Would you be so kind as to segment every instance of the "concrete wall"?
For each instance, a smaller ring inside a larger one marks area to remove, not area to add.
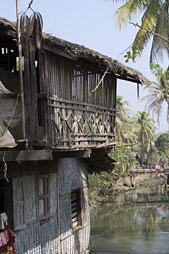
[[[152,173],[150,172],[146,173],[146,171],[138,173],[131,173],[128,175],[120,178],[118,182],[119,184],[123,186],[132,187],[134,188],[138,186],[143,185],[163,184],[167,184],[167,176],[166,174],[159,171],[159,172],[157,171]]]

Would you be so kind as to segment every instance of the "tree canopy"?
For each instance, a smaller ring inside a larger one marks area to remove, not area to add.
[[[155,145],[157,149],[161,159],[162,164],[163,163],[168,163],[169,161],[169,148],[168,150],[169,146],[169,130],[168,132],[162,133],[158,136],[155,142]]]
[[[141,16],[141,24],[135,24],[139,29],[135,37],[131,50],[127,52],[126,57],[127,62],[130,58],[134,61],[137,56],[140,55],[147,44],[152,38],[152,42],[150,56],[150,62],[156,62],[159,57],[163,60],[163,52],[165,51],[169,54],[169,35],[168,31],[169,25],[169,4],[168,0],[127,0],[117,11],[118,22],[120,28],[125,24],[132,21],[139,12]]]
[[[167,110],[167,121],[169,125],[169,70],[164,70],[158,65],[152,65],[152,68],[155,75],[157,79],[157,82],[152,83],[152,84],[144,87],[148,90],[149,94],[142,98],[147,100],[147,102],[146,106],[148,107],[149,111],[152,111],[153,115],[153,117],[155,113],[157,116],[157,121],[160,126],[160,117],[162,110],[163,103],[166,102],[168,107]]]

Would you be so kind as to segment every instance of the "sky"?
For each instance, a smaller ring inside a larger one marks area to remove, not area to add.
[[[34,0],[32,7],[34,10],[40,12],[43,18],[44,26],[43,31],[59,38],[85,46],[119,61],[125,64],[124,56],[123,52],[131,45],[136,33],[137,28],[132,25],[127,25],[120,31],[118,26],[116,12],[118,8],[122,5],[122,1],[116,2],[116,1],[109,0],[47,0]],[[129,101],[129,104],[134,113],[145,110],[145,102],[137,98],[137,86],[136,84],[124,81],[118,81],[118,94],[122,96],[125,100]],[[136,59],[136,63],[129,62],[127,65],[139,71],[148,79],[152,81],[156,81],[149,68],[149,59],[150,43],[145,49],[141,57]],[[16,0],[6,0],[1,3],[0,16],[8,19],[12,21],[16,20]],[[166,119],[166,107],[164,107],[160,122],[161,122],[159,132],[168,130]],[[30,1],[31,0],[19,0],[20,12],[25,11]],[[145,92],[143,88],[140,88],[140,98],[144,96]],[[168,68],[167,61],[163,63],[163,68]],[[139,22],[139,14],[137,17],[137,22]],[[31,12],[27,13],[31,15]]]

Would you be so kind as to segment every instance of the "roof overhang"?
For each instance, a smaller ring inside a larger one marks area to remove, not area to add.
[[[99,69],[99,71],[104,73],[106,70],[113,75],[115,75],[116,78],[126,80],[128,81],[147,85],[151,83],[148,79],[147,79],[139,72],[111,58],[101,54],[82,45],[75,44],[44,33],[43,34],[42,48],[46,50],[54,52],[62,56],[70,59],[74,61],[78,61],[80,60],[89,62],[96,65]],[[11,22],[3,18],[0,18],[0,26],[1,36],[4,34],[12,36],[14,38],[16,38],[16,24],[15,22]]]

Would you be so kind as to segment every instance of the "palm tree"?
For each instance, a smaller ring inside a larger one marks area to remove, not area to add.
[[[149,110],[150,111],[152,111],[154,117],[155,113],[157,116],[157,121],[160,126],[160,117],[162,110],[162,105],[166,102],[168,106],[167,111],[167,121],[169,125],[169,69],[165,70],[164,70],[158,65],[156,65],[153,67],[154,73],[157,79],[157,83],[152,83],[150,87],[150,85],[145,86],[145,90],[146,88],[149,92],[149,94],[142,98],[148,100],[146,106]]]
[[[117,96],[116,103],[116,138],[117,142],[125,142],[130,143],[135,142],[136,137],[132,134],[129,127],[130,127],[130,119],[129,114],[131,113],[129,107],[128,107],[129,105],[127,101],[122,99],[124,98],[121,96]]]
[[[118,22],[120,27],[128,22],[132,21],[132,19],[139,11],[142,15],[141,24],[135,38],[133,42],[132,53],[132,57],[133,59],[142,52],[145,46],[152,37],[152,43],[150,57],[150,62],[155,62],[158,56],[162,57],[163,50],[169,52],[169,32],[168,34],[169,26],[169,4],[168,0],[125,0],[125,4],[118,9],[117,12],[118,18]],[[131,55],[130,51],[128,55],[131,59]]]
[[[128,102],[124,100],[123,99],[121,96],[117,96],[116,103],[116,134],[116,138],[118,142],[122,142],[124,139],[126,135],[126,132],[128,120],[128,115],[129,111],[128,106]]]
[[[139,151],[140,149],[140,163],[142,166],[144,162],[146,159],[146,164],[148,164],[148,160],[150,156],[152,149],[154,146],[154,141],[153,143],[154,137],[154,133],[155,129],[153,120],[150,118],[149,117],[148,113],[143,111],[143,112],[138,111],[136,116],[135,121],[137,132],[138,137],[140,142]]]

